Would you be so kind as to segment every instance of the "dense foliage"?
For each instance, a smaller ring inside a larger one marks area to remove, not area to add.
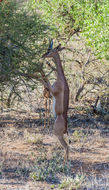
[[[54,39],[54,44],[58,43],[70,45],[70,53],[66,52],[63,59],[67,63],[64,68],[71,87],[76,98],[71,98],[79,100],[85,94],[96,89],[96,93],[103,94],[106,92],[108,95],[108,88],[109,84],[108,77],[108,71],[109,67],[108,62],[109,57],[108,52],[109,41],[108,6],[108,0],[60,0],[29,0],[27,1],[8,0],[0,2],[0,91],[6,94],[7,92],[9,103],[13,93],[16,93],[16,97],[20,95],[19,88],[25,84],[28,87],[32,89],[32,90],[38,86],[37,82],[41,76],[40,74],[42,70],[49,72],[45,67],[44,60],[41,59],[42,55],[46,50],[48,46],[49,38]],[[32,77],[33,73],[38,73],[38,77],[36,77],[34,83]],[[101,58],[101,63],[96,59]],[[96,57],[92,55],[93,53],[97,56]],[[2,93],[1,100],[4,96]]]
[[[41,70],[42,64],[40,61],[41,54],[44,50],[43,43],[45,35],[45,31],[47,30],[47,27],[35,13],[30,11],[28,13],[28,9],[22,9],[13,1],[8,0],[1,3],[0,8],[0,80],[3,84],[4,83],[16,77],[16,75],[19,75],[19,72],[26,73],[37,72]]]
[[[47,27],[41,19],[35,12],[27,9],[26,4],[23,4],[23,1],[7,0],[6,1],[2,1],[0,4],[0,93],[0,100],[6,104],[10,107],[10,102],[12,102],[12,98],[13,96],[13,100],[17,98],[19,100],[21,100],[21,92],[25,90],[24,86],[25,87],[31,90],[34,90],[34,88],[37,88],[37,81],[39,80],[40,76],[40,72],[43,68],[43,64],[41,60],[41,57],[44,50],[45,47],[46,49],[46,44],[44,44],[44,39],[47,32]],[[30,75],[37,72],[38,74],[39,72],[39,78],[37,78],[34,83]]]
[[[104,58],[108,59],[109,37],[109,33],[108,10],[109,12],[108,0],[77,0],[79,1],[71,0],[41,0],[37,1],[33,0],[30,0],[30,4],[31,6],[36,8],[38,7],[42,10],[43,14],[42,15],[42,19],[52,27],[54,30],[53,36],[54,34],[58,39],[63,41],[67,41],[71,38],[72,38],[73,34],[77,32],[81,32],[82,34],[86,39],[87,44],[92,48],[93,48],[94,53],[100,58]]]

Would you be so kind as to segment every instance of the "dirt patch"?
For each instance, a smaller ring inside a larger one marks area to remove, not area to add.
[[[69,189],[64,186],[62,181],[64,177],[67,179],[70,175],[70,178],[74,179],[78,176],[80,176],[80,181],[82,174],[85,179],[84,183],[80,185],[77,189],[95,189],[99,188],[103,189],[103,185],[107,188],[109,185],[109,176],[107,175],[109,171],[109,142],[108,138],[109,134],[109,126],[102,120],[100,120],[96,117],[87,118],[87,115],[79,114],[73,112],[73,116],[70,112],[69,117],[69,136],[65,137],[68,143],[70,138],[70,155],[69,162],[66,168],[62,169],[63,165],[63,150],[55,136],[52,133],[53,121],[49,129],[43,129],[43,121],[39,122],[39,118],[30,116],[20,117],[14,116],[10,114],[8,115],[1,115],[0,124],[0,139],[1,137],[0,146],[0,190],[15,190],[19,189],[23,190],[27,189],[31,190],[52,189],[60,189],[62,184],[64,189]],[[28,142],[27,138],[25,138],[25,130],[27,130],[28,134],[37,136],[41,134],[43,138],[40,143]],[[40,174],[36,175],[39,170],[44,174]],[[104,181],[101,183],[99,179]],[[47,167],[45,171],[43,168]],[[47,175],[46,171],[49,173]],[[104,183],[105,179],[107,181]],[[54,171],[51,169],[54,168]],[[96,180],[96,185],[95,182],[95,178]],[[89,182],[92,181],[92,183]]]

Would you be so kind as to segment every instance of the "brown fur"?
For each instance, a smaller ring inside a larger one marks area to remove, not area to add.
[[[60,58],[58,52],[59,51],[55,48],[56,49],[51,50],[42,57],[53,57],[55,64],[56,62],[57,68],[57,79],[53,85],[52,87],[50,83],[47,78],[46,81],[46,83],[47,87],[54,97],[55,97],[56,101],[55,106],[55,110],[57,117],[54,124],[54,133],[57,137],[59,140],[59,141],[64,148],[65,150],[65,161],[68,160],[68,156],[69,148],[67,144],[64,139],[64,133],[68,132],[67,131],[67,112],[68,108],[69,94],[69,90],[64,74],[61,63]],[[67,88],[68,89],[68,93],[67,92]],[[66,97],[66,101],[65,99]]]

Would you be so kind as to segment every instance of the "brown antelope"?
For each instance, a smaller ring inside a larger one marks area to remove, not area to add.
[[[55,82],[52,86],[47,78],[45,78],[46,84],[45,84],[55,99],[55,111],[57,116],[54,125],[54,133],[57,137],[59,140],[61,144],[64,148],[65,150],[65,154],[64,161],[67,161],[68,159],[69,148],[68,145],[64,139],[64,134],[67,133],[67,115],[69,100],[69,89],[66,78],[64,74],[64,73],[61,62],[60,58],[59,51],[63,50],[64,48],[60,45],[53,49],[51,47],[51,43],[50,45],[47,52],[43,56],[43,58],[53,58],[55,64],[57,69],[57,78]]]

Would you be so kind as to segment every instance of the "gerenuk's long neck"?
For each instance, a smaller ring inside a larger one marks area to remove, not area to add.
[[[60,58],[60,56],[57,52],[53,57],[55,63],[57,67],[57,77],[63,80],[65,80],[64,72],[62,66]]]
[[[63,105],[64,103],[64,109],[63,116],[65,120],[65,134],[67,131],[67,114],[69,102],[69,87],[65,76],[64,73],[61,62],[60,57],[58,53],[56,53],[53,57],[55,63],[57,67],[57,78],[63,80],[64,82],[64,100]]]

